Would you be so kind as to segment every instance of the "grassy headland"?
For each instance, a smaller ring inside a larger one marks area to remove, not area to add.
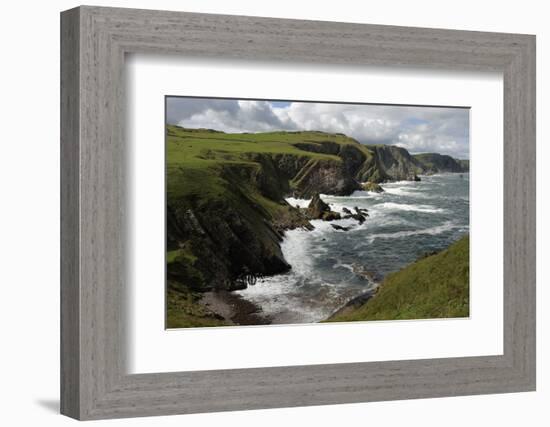
[[[363,188],[363,184],[416,178],[416,174],[423,171],[422,165],[403,148],[386,145],[364,145],[344,135],[312,131],[300,132],[279,132],[230,134],[208,129],[187,129],[168,124],[166,128],[167,238],[167,277],[170,285],[167,297],[169,328],[178,327],[219,325],[222,320],[202,305],[202,295],[209,291],[228,291],[247,287],[246,277],[279,274],[291,268],[283,256],[280,246],[285,230],[302,227],[311,228],[307,215],[284,200],[291,195],[303,198],[310,198],[317,194],[348,195]]]
[[[375,295],[359,307],[345,307],[330,317],[329,322],[380,320],[417,319],[467,317],[469,313],[469,236],[465,236],[445,250],[436,254],[420,259],[398,271],[387,275],[380,285]]]

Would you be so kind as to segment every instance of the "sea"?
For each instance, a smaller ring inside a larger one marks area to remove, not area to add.
[[[343,207],[353,211],[355,207],[368,210],[368,216],[363,225],[352,219],[343,219],[330,222],[319,220],[311,221],[315,229],[311,231],[300,229],[287,231],[281,246],[285,258],[292,267],[289,272],[261,279],[254,285],[237,292],[240,296],[261,308],[261,314],[268,317],[273,324],[313,323],[324,320],[352,299],[375,289],[386,274],[396,271],[425,255],[444,249],[469,231],[469,174],[448,173],[420,177],[421,181],[402,181],[383,184],[384,193],[357,191],[348,197],[321,195],[322,200],[329,204],[332,210],[343,213]],[[288,198],[288,202],[294,206],[307,207],[311,200]],[[337,230],[330,224],[349,227],[348,231]]]

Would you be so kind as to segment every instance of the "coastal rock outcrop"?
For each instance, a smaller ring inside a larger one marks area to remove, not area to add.
[[[372,182],[365,182],[361,184],[362,189],[365,191],[380,193],[384,192],[383,188],[380,185],[380,184]]]
[[[332,211],[329,205],[323,201],[317,192],[312,198],[306,210],[306,214],[309,219],[321,219],[326,221],[330,221],[340,219],[341,215],[337,212]]]
[[[182,155],[167,158],[167,276],[173,282],[197,291],[213,289],[232,290],[243,286],[242,274],[261,276],[277,274],[287,271],[291,268],[282,253],[280,243],[286,230],[297,228],[312,229],[310,219],[336,220],[350,217],[362,224],[368,215],[366,211],[345,209],[342,214],[332,211],[318,194],[349,195],[357,190],[380,191],[379,183],[395,180],[416,179],[418,174],[437,170],[462,171],[467,167],[454,159],[438,155],[411,155],[403,148],[386,145],[365,145],[344,135],[319,132],[284,132],[265,134],[241,134],[237,136],[209,130],[186,129],[169,125],[167,129],[167,147]],[[290,206],[284,199],[291,195],[300,198],[313,198],[307,210]]]
[[[425,153],[421,154],[417,154],[412,156],[421,169],[421,173],[426,174],[444,173],[448,172],[454,173],[469,172],[469,161],[456,159],[448,155],[444,155],[437,153]]]

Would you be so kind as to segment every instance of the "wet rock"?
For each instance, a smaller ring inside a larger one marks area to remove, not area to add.
[[[361,224],[363,224],[366,220],[366,216],[362,214],[352,214],[345,217],[346,218],[351,218],[357,221]]]
[[[361,186],[364,191],[374,192],[376,193],[380,193],[384,192],[383,188],[377,183],[368,181],[370,182],[368,182],[362,183]]]
[[[327,212],[324,212],[321,217],[324,221],[330,221],[337,220],[341,219],[341,215],[337,212],[331,211]]]
[[[307,208],[306,212],[309,217],[313,219],[322,219],[323,214],[331,211],[329,205],[324,202],[320,197],[317,192],[312,198],[310,203]]]
[[[368,209],[364,208],[360,208],[356,206],[355,205],[354,209],[357,214],[364,215],[368,216]]]
[[[317,193],[313,196],[311,201],[306,211],[306,214],[309,219],[321,219],[326,221],[330,221],[334,220],[341,219],[341,215],[337,212],[332,211],[329,205],[324,202]]]
[[[346,227],[335,224],[331,224],[331,225],[335,230],[344,231],[348,231],[352,228],[350,227]]]

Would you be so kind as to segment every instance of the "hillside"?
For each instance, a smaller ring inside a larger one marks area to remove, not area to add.
[[[469,236],[465,236],[445,250],[436,254],[418,260],[399,271],[390,274],[383,280],[374,296],[358,306],[350,304],[332,315],[327,321],[333,322],[350,321],[442,318],[467,317],[469,313]]]
[[[430,174],[446,172],[452,172],[456,173],[469,171],[469,160],[459,160],[447,155],[444,155],[436,153],[423,153],[411,156],[421,169],[421,174]]]
[[[291,268],[281,251],[280,243],[286,230],[297,228],[312,228],[307,215],[286,202],[285,197],[311,198],[317,194],[348,195],[363,188],[362,183],[378,183],[396,180],[417,179],[416,174],[421,172],[414,158],[405,149],[393,146],[366,146],[344,135],[319,132],[281,132],[232,134],[206,129],[187,129],[170,125],[166,127],[167,243],[167,268],[169,313],[178,311],[175,307],[191,306],[200,299],[200,294],[212,290],[232,290],[246,288],[248,278],[283,273]],[[209,314],[204,313],[209,323],[217,323]]]
[[[360,168],[373,162],[373,155],[369,150],[348,137],[317,132],[291,133],[284,132],[257,134],[229,134],[208,130],[191,130],[167,126],[167,221],[168,277],[190,289],[204,291],[212,288],[229,290],[243,287],[239,277],[244,274],[270,275],[287,271],[290,267],[282,255],[279,244],[285,230],[300,227],[311,227],[299,210],[289,205],[284,198],[290,195],[306,198],[318,193],[345,195],[362,188],[355,178]]]
[[[377,168],[373,173],[374,177],[370,176],[363,181],[384,182],[388,181],[417,180],[417,175],[423,173],[423,168],[406,149],[393,145],[366,145],[367,148],[373,152]]]

